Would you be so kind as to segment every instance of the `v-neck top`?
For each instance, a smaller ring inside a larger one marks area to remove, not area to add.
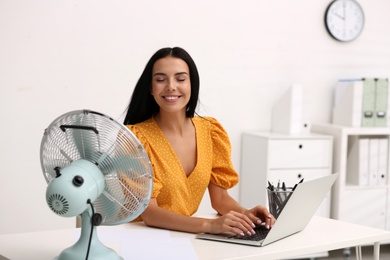
[[[186,175],[178,157],[153,117],[143,122],[133,125],[126,125],[135,135],[139,139],[148,155],[153,168],[153,185],[152,198],[156,198],[159,207],[184,215],[189,216],[193,215],[198,209],[206,189],[211,182],[225,189],[229,189],[238,183],[238,175],[233,166],[231,159],[231,144],[227,133],[216,119],[209,117],[202,117],[196,116],[191,119],[196,130],[197,161],[195,167],[188,177]]]

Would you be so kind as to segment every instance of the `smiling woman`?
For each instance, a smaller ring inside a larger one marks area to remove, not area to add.
[[[162,109],[166,112],[174,112],[182,110],[186,111],[186,107],[191,97],[191,86],[189,74],[189,69],[187,63],[182,59],[171,57],[167,57],[157,60],[153,67],[153,74],[151,94],[152,94],[156,102],[160,108],[160,113]]]
[[[213,233],[232,232],[238,235],[253,234],[255,225],[265,222],[268,228],[273,225],[275,219],[264,206],[257,206],[251,209],[246,209],[241,206],[228,194],[227,190],[238,183],[238,175],[232,165],[230,140],[226,132],[215,118],[195,116],[195,111],[198,100],[199,90],[199,76],[195,63],[187,52],[180,47],[161,49],[154,54],[147,64],[133,92],[124,122],[142,143],[148,155],[153,167],[153,187],[152,198],[147,208],[138,220],[143,220],[147,225],[174,230],[198,233]],[[198,209],[206,189],[208,189],[212,206],[221,216],[216,219],[197,218],[192,216]]]
[[[187,70],[189,75],[191,94],[186,109],[186,117],[194,117],[199,95],[199,76],[197,68],[192,58],[184,49],[177,47],[174,48],[163,48],[156,52],[150,59],[136,85],[132,95],[131,101],[128,107],[126,116],[124,122],[126,124],[134,124],[142,122],[150,118],[159,112],[160,109],[154,98],[151,94],[152,88],[153,71],[155,68],[155,63],[161,59],[169,57],[180,59],[180,60],[185,62],[188,67]]]

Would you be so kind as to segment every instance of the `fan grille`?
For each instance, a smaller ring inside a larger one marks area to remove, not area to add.
[[[64,215],[68,212],[69,208],[69,205],[67,200],[62,195],[58,194],[52,194],[47,200],[49,206],[53,211],[59,215]]]
[[[86,110],[77,110],[63,115],[54,120],[45,131],[42,139],[40,152],[41,166],[46,180],[49,184],[56,176],[55,167],[64,168],[72,162],[81,159],[86,159],[96,164],[104,176],[105,180],[105,190],[94,203],[95,211],[103,216],[103,224],[108,225],[129,222],[141,214],[149,202],[152,188],[152,171],[149,159],[141,144],[128,128],[109,117],[97,112]]]

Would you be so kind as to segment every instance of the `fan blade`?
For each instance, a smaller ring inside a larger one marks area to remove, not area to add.
[[[127,173],[120,173],[118,174],[110,174],[105,176],[105,180],[106,184],[104,192],[100,196],[95,202],[95,205],[98,212],[100,210],[105,213],[104,224],[109,225],[113,223],[120,224],[128,222],[134,219],[142,213],[149,203],[152,187],[151,176],[146,174],[142,175],[134,175],[134,178],[129,177]]]
[[[137,173],[144,172],[145,170],[145,165],[144,165],[142,160],[133,156],[129,155],[124,155],[112,157],[108,156],[105,154],[104,160],[99,162],[99,159],[98,161],[100,170],[101,170],[104,175],[109,174],[115,172],[124,172]]]

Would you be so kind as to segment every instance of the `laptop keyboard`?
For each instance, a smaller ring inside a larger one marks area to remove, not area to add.
[[[255,234],[251,235],[247,235],[241,236],[235,235],[228,238],[234,239],[247,240],[255,241],[259,241],[264,240],[270,230],[265,227],[265,225],[259,225],[254,228]]]

